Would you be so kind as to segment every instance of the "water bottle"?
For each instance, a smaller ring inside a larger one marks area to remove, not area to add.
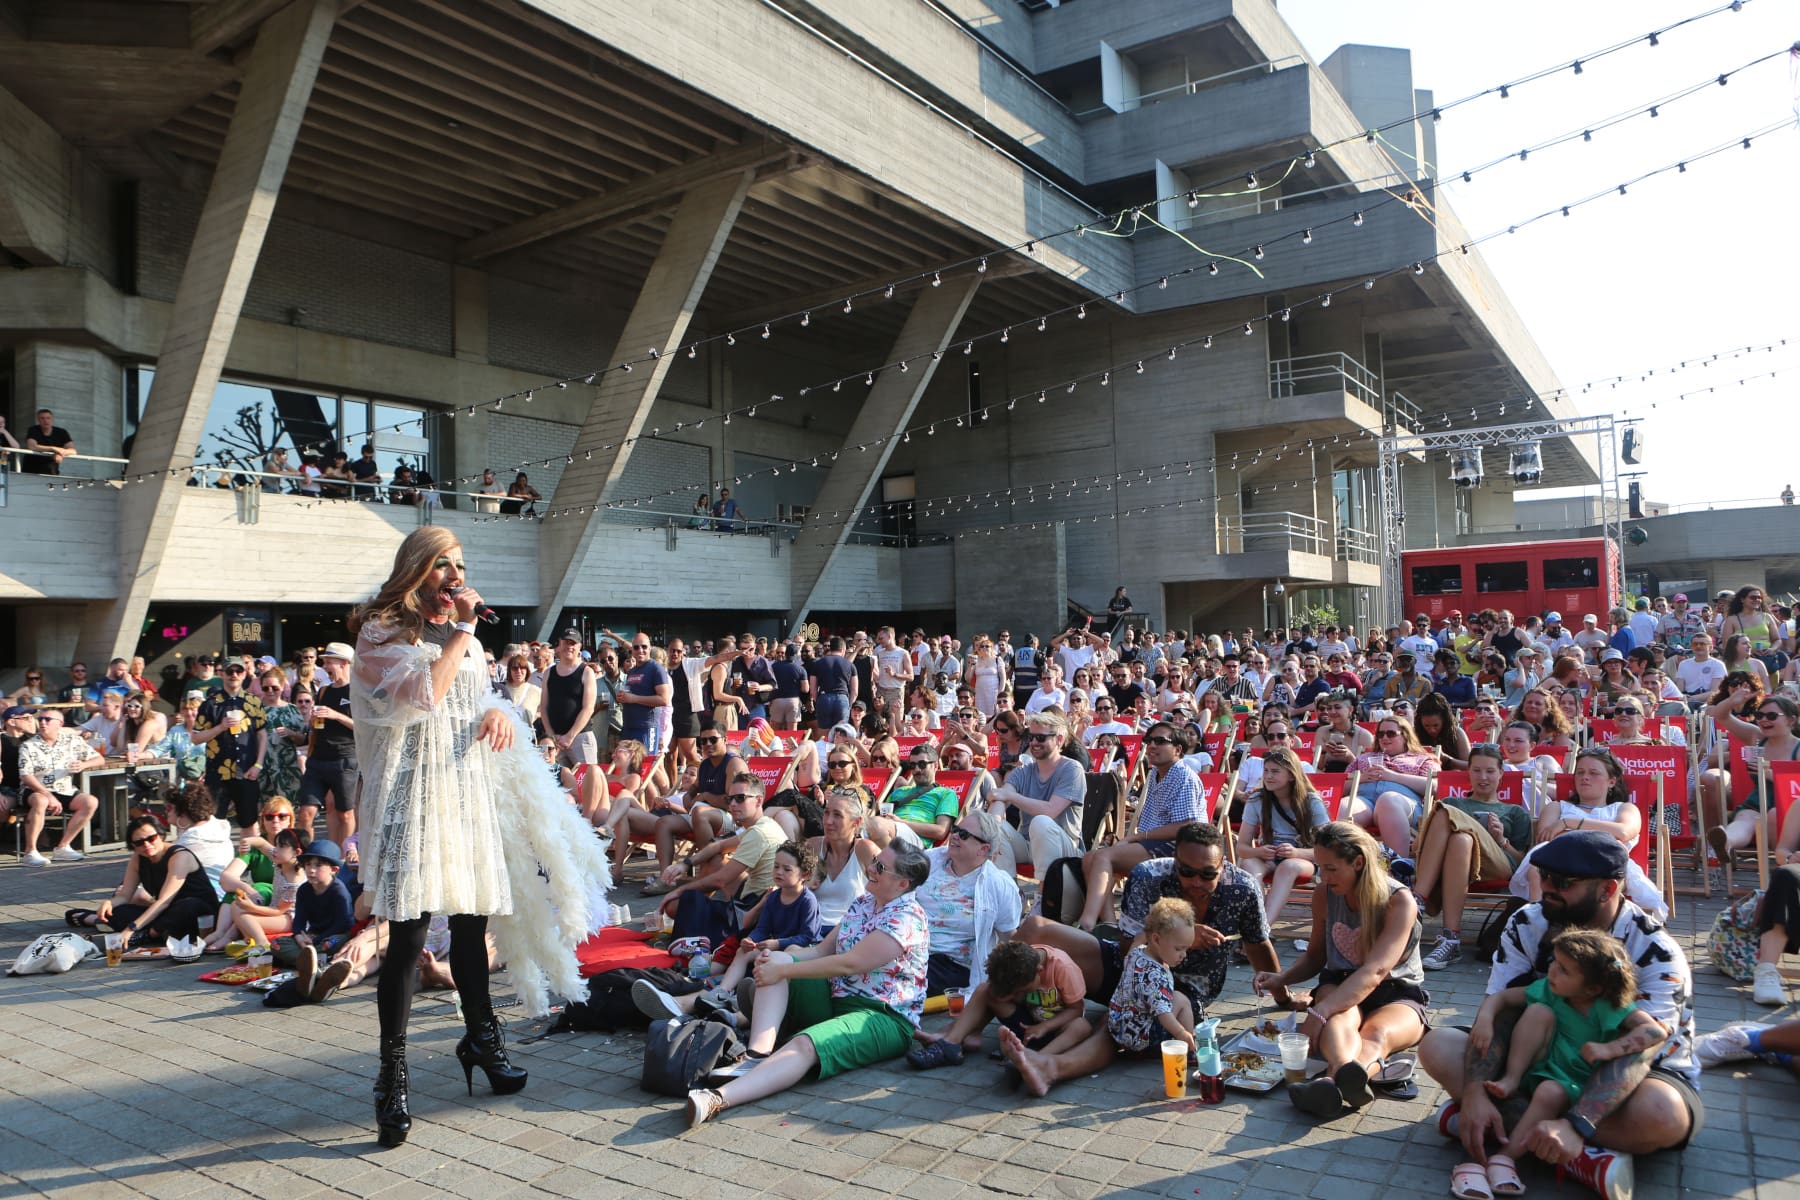
[[[690,978],[703,980],[709,978],[711,973],[711,959],[709,954],[703,952],[694,955],[688,962],[688,971]]]

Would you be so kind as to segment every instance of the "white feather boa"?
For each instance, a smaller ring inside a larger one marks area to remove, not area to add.
[[[568,999],[585,999],[586,991],[574,950],[607,922],[610,875],[607,857],[593,828],[550,777],[530,731],[510,704],[496,696],[489,707],[507,714],[514,726],[514,744],[504,752],[491,751],[481,742],[499,817],[503,854],[512,897],[512,912],[489,920],[500,960],[507,965],[527,1017],[543,1016],[550,1008],[552,994]]]

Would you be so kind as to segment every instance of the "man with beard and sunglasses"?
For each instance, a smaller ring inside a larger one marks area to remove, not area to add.
[[[1561,835],[1537,849],[1534,861],[1542,879],[1542,901],[1524,906],[1506,922],[1487,986],[1489,994],[1530,983],[1548,973],[1552,938],[1566,928],[1603,930],[1621,941],[1637,970],[1638,1007],[1671,1030],[1670,1038],[1650,1050],[1602,1063],[1563,1117],[1541,1123],[1526,1149],[1610,1200],[1627,1200],[1632,1191],[1633,1155],[1685,1147],[1704,1125],[1705,1111],[1698,1089],[1691,970],[1681,947],[1659,921],[1625,898],[1623,890],[1630,854],[1618,840],[1600,831],[1576,830]],[[1437,1125],[1444,1136],[1460,1140],[1473,1161],[1486,1163],[1490,1147],[1504,1143],[1507,1120],[1484,1085],[1504,1074],[1512,1029],[1520,1011],[1502,1013],[1486,1050],[1476,1051],[1467,1032],[1456,1028],[1431,1029],[1420,1046],[1421,1063],[1452,1097],[1437,1111]]]
[[[1133,948],[1144,941],[1144,923],[1153,905],[1163,898],[1182,898],[1192,906],[1197,920],[1193,947],[1173,970],[1176,988],[1189,998],[1198,1020],[1223,990],[1235,943],[1240,945],[1256,971],[1280,970],[1264,913],[1259,885],[1246,871],[1225,861],[1224,837],[1216,824],[1191,822],[1176,831],[1172,857],[1150,859],[1133,868],[1126,883],[1119,924],[1124,941],[1106,939],[1036,914],[1024,918],[1013,940],[1062,949],[1082,972],[1090,1000],[1107,1005]],[[1103,1023],[1093,1036],[1075,1048],[1052,1055],[1018,1048],[1007,1054],[1034,1094],[1042,1095],[1053,1082],[1099,1071],[1117,1054]],[[1290,999],[1284,987],[1270,992],[1276,1002],[1285,1007]]]

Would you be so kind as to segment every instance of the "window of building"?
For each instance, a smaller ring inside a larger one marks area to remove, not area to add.
[[[1475,569],[1476,587],[1478,593],[1511,592],[1522,592],[1528,590],[1529,586],[1527,563],[1523,561],[1478,562]]]
[[[1434,566],[1416,566],[1411,569],[1412,593],[1416,596],[1432,596],[1460,594],[1463,587],[1461,566],[1453,564]]]
[[[1544,560],[1544,587],[1549,590],[1582,589],[1597,587],[1599,579],[1599,563],[1596,557],[1587,556]]]

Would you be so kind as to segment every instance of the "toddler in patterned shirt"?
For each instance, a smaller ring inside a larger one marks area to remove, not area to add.
[[[1144,943],[1132,950],[1124,965],[1122,975],[1110,1003],[1107,1024],[1108,1033],[1121,1050],[1141,1052],[1166,1039],[1185,1041],[1191,1058],[1195,1051],[1195,1014],[1189,998],[1175,989],[1172,967],[1180,963],[1194,943],[1196,919],[1191,904],[1179,898],[1163,898],[1153,905],[1144,923]]]

